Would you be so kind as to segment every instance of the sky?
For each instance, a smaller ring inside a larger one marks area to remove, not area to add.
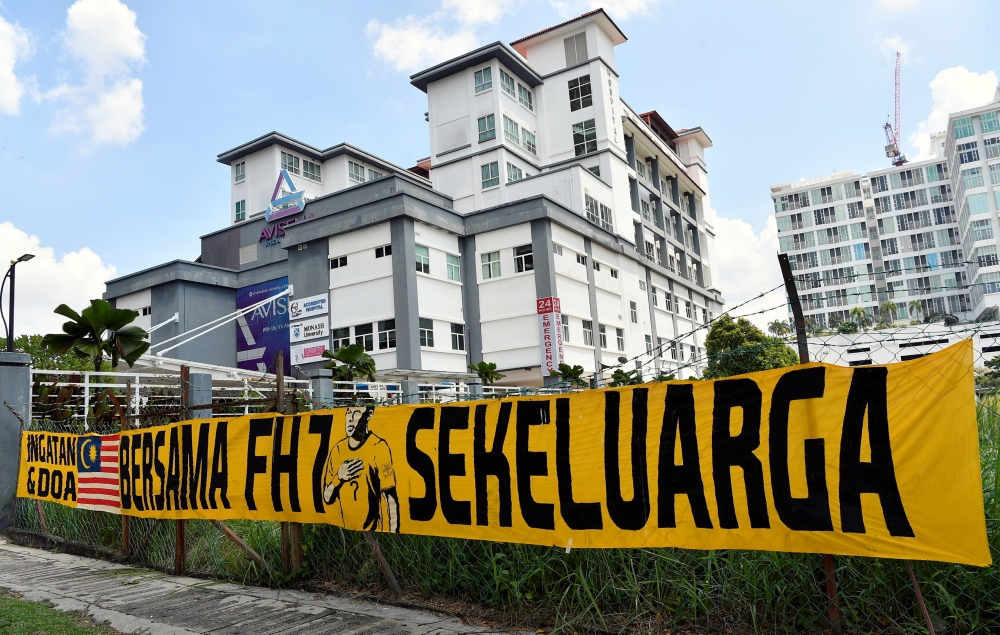
[[[769,1],[593,0],[425,0],[348,3],[312,0],[254,1],[0,0],[0,181],[6,202],[0,215],[0,263],[29,251],[39,257],[18,266],[17,333],[56,331],[62,320],[51,312],[60,302],[79,308],[103,292],[105,280],[177,259],[193,260],[200,252],[199,236],[226,226],[230,217],[229,168],[214,161],[220,153],[275,129],[320,149],[345,141],[406,168],[429,152],[425,94],[409,85],[408,75],[489,42],[508,42],[602,5],[630,39],[615,50],[623,100],[639,112],[655,109],[675,128],[703,127],[715,145],[707,151],[712,211],[718,238],[713,278],[730,307],[778,284],[777,241],[768,187],[850,168],[859,174],[885,166],[883,125],[893,110],[894,56],[902,53],[902,146],[911,159],[926,151],[928,133],[943,129],[948,113],[990,102],[1000,71],[1000,45],[994,32],[996,4],[990,0]],[[781,303],[774,293],[736,313]],[[759,323],[785,314],[779,309],[755,318]]]

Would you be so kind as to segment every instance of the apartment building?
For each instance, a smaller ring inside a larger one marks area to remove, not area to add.
[[[202,237],[202,253],[196,262],[176,261],[107,282],[106,298],[147,314],[155,353],[254,370],[271,369],[276,350],[285,350],[291,366],[306,370],[323,363],[322,352],[359,342],[374,356],[381,378],[462,377],[469,363],[494,361],[512,384],[542,384],[559,362],[582,365],[589,374],[625,362],[625,368],[697,374],[704,356],[704,324],[722,311],[723,299],[712,283],[713,229],[704,212],[710,207],[705,150],[713,145],[702,128],[673,129],[657,111],[636,112],[619,96],[615,48],[627,38],[601,9],[510,43],[493,43],[411,76],[411,85],[426,93],[430,156],[406,169],[345,143],[323,150],[273,132],[220,154],[216,161],[228,167],[232,196],[228,227]],[[249,309],[245,314],[188,343],[176,337],[218,317]]]

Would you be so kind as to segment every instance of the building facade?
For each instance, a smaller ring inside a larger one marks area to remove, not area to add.
[[[145,315],[155,353],[254,370],[271,369],[275,350],[286,350],[290,365],[304,370],[322,365],[321,351],[359,342],[371,353],[382,377],[459,376],[477,361],[495,362],[510,384],[542,384],[559,362],[583,366],[589,375],[624,362],[624,368],[696,374],[704,354],[704,325],[722,310],[723,297],[712,287],[713,230],[704,213],[710,206],[705,155],[712,142],[701,128],[674,130],[654,111],[637,113],[619,98],[615,48],[627,39],[601,9],[506,45],[496,42],[413,75],[411,84],[427,94],[430,156],[407,170],[344,143],[324,151],[273,132],[217,156],[230,170],[232,201],[229,227],[202,237],[202,253],[196,262],[175,261],[108,282],[105,297]],[[188,343],[181,335],[221,317],[246,312]]]

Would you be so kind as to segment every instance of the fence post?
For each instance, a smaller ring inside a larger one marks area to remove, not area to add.
[[[186,568],[186,522],[183,518],[175,521],[175,558],[174,575],[183,575]],[[180,378],[181,388],[180,392],[181,402],[181,419],[185,421],[188,417],[188,410],[190,394],[190,368],[183,364],[180,369]]]
[[[325,407],[333,407],[333,369],[312,369],[305,371],[305,375],[311,380],[312,394],[312,400],[314,404],[319,404]]]
[[[23,353],[0,352],[0,414],[0,457],[5,457],[0,462],[0,533],[13,523],[15,517],[17,484],[21,439],[22,421],[28,421],[30,416],[31,388],[31,377],[30,373],[31,355]]]
[[[401,403],[408,404],[415,404],[420,403],[419,388],[419,382],[416,380],[407,380],[409,379],[401,381]]]
[[[469,390],[469,397],[474,400],[483,398],[483,383],[481,378],[477,377],[473,377],[466,380]]]
[[[281,530],[281,543],[282,551],[281,562],[283,575],[287,576],[302,568],[301,534],[301,523],[291,522],[283,522],[280,524]],[[275,410],[280,415],[286,415],[284,363],[284,351],[278,349],[274,359],[275,367],[276,389]]]
[[[189,373],[188,384],[188,397],[187,404],[191,409],[186,413],[185,418],[198,419],[213,417],[211,408],[194,408],[194,406],[212,406],[212,375],[207,373]]]
[[[793,315],[799,356],[801,365],[809,363],[809,353],[804,318],[797,290],[787,254],[778,254],[779,264],[789,302]],[[825,588],[828,604],[828,617],[832,630],[839,635],[842,631],[841,618],[837,595],[836,563],[832,554],[826,554],[823,558],[824,569],[826,578],[825,583]]]

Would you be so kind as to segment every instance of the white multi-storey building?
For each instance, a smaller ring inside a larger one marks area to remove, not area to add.
[[[696,374],[704,357],[704,325],[721,311],[723,299],[712,283],[713,230],[706,217],[709,201],[705,150],[713,144],[701,128],[673,130],[656,111],[638,113],[620,99],[615,49],[626,37],[601,9],[506,45],[497,42],[415,74],[410,83],[427,94],[430,156],[407,170],[344,143],[324,151],[273,132],[221,154],[217,160],[231,169],[231,226],[202,237],[202,254],[196,263],[175,262],[109,282],[107,296],[121,306],[148,309],[151,326],[179,313],[181,322],[154,331],[154,352],[160,341],[291,286],[291,300],[262,317],[259,311],[170,352],[185,359],[266,370],[275,350],[287,347],[292,363],[307,369],[320,362],[321,351],[359,342],[373,355],[382,377],[454,376],[466,372],[468,362],[494,361],[512,384],[542,383],[560,360],[595,374],[627,358],[627,368]],[[316,309],[296,323],[292,302]]]

